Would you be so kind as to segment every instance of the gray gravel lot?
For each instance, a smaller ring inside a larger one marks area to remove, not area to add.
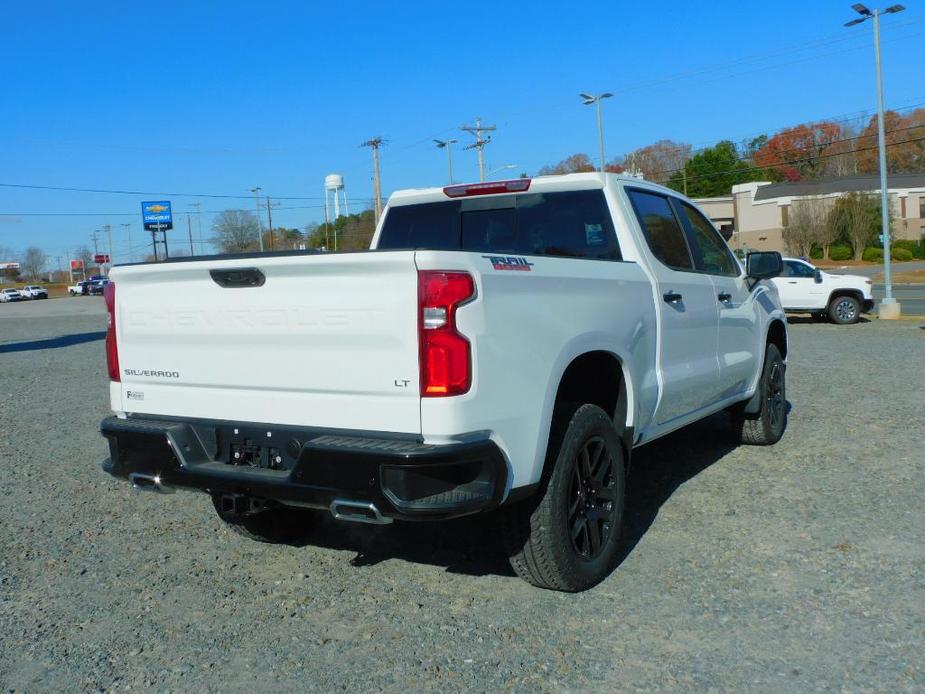
[[[782,443],[767,449],[729,447],[725,417],[717,416],[637,451],[631,479],[625,560],[606,582],[579,596],[540,591],[514,578],[498,548],[490,519],[470,519],[443,525],[394,525],[375,530],[323,521],[306,547],[270,546],[250,542],[222,528],[203,494],[141,495],[102,474],[97,463],[107,452],[96,427],[108,409],[102,337],[102,300],[83,298],[0,307],[0,684],[8,691],[156,690],[518,690],[912,691],[925,689],[925,460],[923,453],[925,332],[917,322],[873,322],[847,327],[801,322],[791,326],[790,425]]]

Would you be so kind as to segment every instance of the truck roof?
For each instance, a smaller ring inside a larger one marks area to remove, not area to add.
[[[629,175],[595,172],[588,172],[532,177],[534,178],[493,181],[488,181],[484,184],[494,184],[501,188],[506,183],[512,183],[520,181],[529,181],[529,191],[508,191],[501,189],[489,194],[510,194],[516,192],[557,192],[575,190],[602,189],[609,180],[656,187],[662,186]],[[444,192],[450,188],[483,185],[476,182],[454,184],[452,186],[420,188],[397,190],[389,197],[388,204],[394,206],[445,201],[451,198]]]

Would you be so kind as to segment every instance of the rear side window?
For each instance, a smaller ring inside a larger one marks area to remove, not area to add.
[[[639,190],[626,190],[629,196],[650,250],[661,262],[671,268],[682,270],[693,270],[693,262],[680,224],[666,196]]]
[[[603,191],[589,190],[554,193],[528,194],[466,199],[435,203],[394,207],[389,209],[377,246],[381,249],[408,249],[459,250],[494,253],[555,256],[618,261],[622,258]]]

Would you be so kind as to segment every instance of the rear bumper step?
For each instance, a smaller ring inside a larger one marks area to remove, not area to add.
[[[497,445],[488,439],[437,446],[425,444],[411,436],[386,437],[379,434],[207,420],[177,420],[168,418],[108,417],[101,424],[101,433],[109,441],[110,457],[102,463],[103,470],[115,477],[129,479],[137,489],[167,493],[175,488],[198,490],[213,494],[240,494],[289,505],[326,509],[346,520],[381,524],[392,519],[445,519],[486,510],[499,505],[507,482],[507,466]]]

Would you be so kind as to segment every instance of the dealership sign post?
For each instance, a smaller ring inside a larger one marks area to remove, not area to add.
[[[142,208],[144,229],[152,233],[152,244],[156,261],[158,260],[157,253],[157,234],[164,231],[164,252],[165,258],[169,257],[166,238],[166,231],[173,228],[172,219],[171,205],[170,201],[153,201],[151,202],[142,202]]]

